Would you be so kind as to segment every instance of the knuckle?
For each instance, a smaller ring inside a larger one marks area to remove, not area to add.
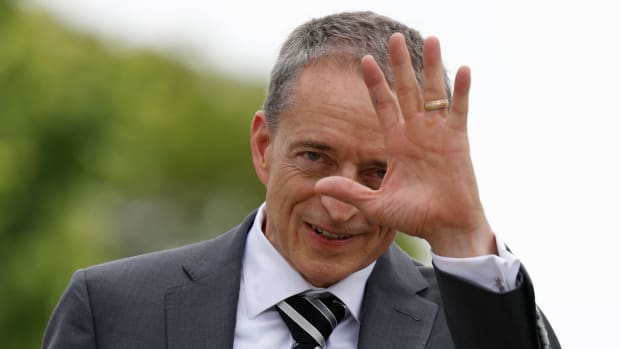
[[[396,93],[399,97],[404,96],[409,96],[415,94],[417,90],[415,86],[412,84],[400,84],[396,89]]]

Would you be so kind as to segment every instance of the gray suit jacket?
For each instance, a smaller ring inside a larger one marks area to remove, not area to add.
[[[213,349],[232,348],[241,272],[241,264],[247,233],[254,219],[253,213],[242,224],[216,239],[179,248],[133,257],[88,268],[76,272],[50,319],[43,343],[43,348],[190,348]],[[359,348],[538,348],[538,342],[535,322],[533,293],[526,276],[522,276],[519,289],[503,295],[492,294],[467,283],[419,264],[411,259],[396,246],[392,246],[378,261],[368,281],[362,308]],[[549,327],[553,348],[560,348]]]

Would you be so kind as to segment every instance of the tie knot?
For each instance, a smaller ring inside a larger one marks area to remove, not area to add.
[[[338,323],[344,318],[346,311],[346,306],[335,296],[330,293],[323,293],[319,294],[293,295],[275,306],[289,329],[296,343],[293,348],[297,349],[306,348],[323,348],[329,336]]]

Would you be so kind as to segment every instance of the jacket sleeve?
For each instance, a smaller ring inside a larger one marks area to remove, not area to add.
[[[494,349],[498,348],[511,349],[523,349],[527,348],[538,349],[561,349],[560,345],[550,325],[536,307],[533,288],[529,277],[523,267],[518,273],[516,289],[505,293],[497,293],[485,289],[458,277],[435,268],[435,272],[447,322],[452,338],[457,349]]]
[[[84,270],[78,270],[73,276],[68,286],[56,307],[48,323],[43,340],[42,348],[46,349],[67,348],[83,349],[90,348],[96,348],[95,335],[93,320],[85,274]]]

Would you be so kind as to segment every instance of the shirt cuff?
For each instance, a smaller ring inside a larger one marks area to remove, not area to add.
[[[518,258],[508,251],[506,247],[500,239],[496,237],[497,250],[499,255],[488,255],[465,258],[456,258],[440,256],[435,254],[431,251],[433,265],[442,271],[462,278],[491,291],[501,293],[508,292],[516,288],[516,282],[519,270],[521,264]]]

